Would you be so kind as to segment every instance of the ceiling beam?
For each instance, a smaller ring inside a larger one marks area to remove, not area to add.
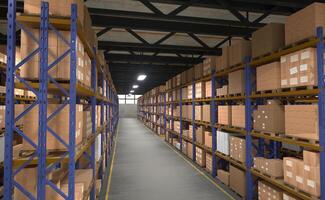
[[[177,54],[175,53],[183,54],[198,55],[202,54],[207,55],[221,55],[221,49],[217,49],[208,47],[198,47],[188,46],[166,45],[161,45],[136,43],[122,42],[103,41],[99,41],[98,48],[102,50],[119,51],[125,51],[146,52],[153,52],[166,53],[170,53]]]
[[[176,72],[174,71],[180,72],[185,70],[189,68],[189,66],[179,65],[172,65],[152,64],[137,64],[117,63],[110,63],[109,67],[111,72],[117,71],[128,72],[135,72],[135,74],[156,72],[167,73]]]
[[[173,64],[185,64],[192,65],[197,64],[203,61],[203,59],[193,58],[187,57],[189,58],[184,58],[169,56],[156,56],[140,55],[120,54],[106,54],[105,57],[108,62],[125,62],[142,63],[146,63],[150,64],[155,63],[168,64],[172,65]]]

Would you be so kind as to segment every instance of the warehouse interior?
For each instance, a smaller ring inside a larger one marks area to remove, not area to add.
[[[9,0],[0,2],[0,159],[0,200],[48,199],[59,200],[65,199],[158,200],[171,199],[175,200],[196,199],[325,200],[325,175],[321,169],[325,167],[325,105],[324,52],[325,0],[319,0],[124,0]]]

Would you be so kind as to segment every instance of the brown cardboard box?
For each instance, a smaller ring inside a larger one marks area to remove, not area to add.
[[[187,83],[192,81],[194,77],[194,67],[190,68],[190,69],[186,71],[187,81]]]
[[[320,160],[319,153],[310,151],[303,150],[303,162],[304,166],[303,171],[303,176],[305,179],[303,190],[315,196],[320,196]]]
[[[243,105],[234,105],[236,106],[231,106],[231,125],[237,127],[245,128],[245,106]]]
[[[234,159],[244,163],[246,158],[246,148],[245,139],[237,137],[231,136],[230,137],[230,157]]]
[[[283,47],[285,43],[285,28],[284,24],[276,23],[270,23],[252,33],[252,57],[254,58],[269,53],[276,51]]]
[[[323,19],[325,18],[325,4],[319,3],[313,3],[305,8],[287,17],[285,25],[285,44],[288,45],[313,36],[316,36],[316,28],[319,27],[325,27],[325,23]]]
[[[204,136],[205,138],[204,134],[205,128],[202,126],[196,126],[196,127],[195,131],[196,129],[195,135],[196,133],[196,141],[201,144],[204,144],[204,138],[205,140]],[[191,125],[189,125],[189,138],[192,139],[193,137],[193,126]]]
[[[284,124],[285,119],[284,114],[284,106],[279,102],[275,100],[268,100],[266,105],[261,105],[256,108],[258,109],[254,111],[253,116],[253,124],[254,130],[259,131],[275,133],[284,133],[285,129]]]
[[[77,169],[79,170],[75,170],[75,181],[76,185],[75,192],[75,199],[80,200],[84,199],[83,198],[83,191],[89,190],[88,189],[89,187],[91,182],[93,179],[92,173],[92,169]],[[67,177],[62,181],[61,185],[61,189],[65,192],[67,192],[68,183],[68,179]],[[78,186],[77,188],[77,184],[79,184]]]
[[[303,162],[302,160],[290,157],[284,157],[283,160],[284,178],[284,182],[288,184],[293,186],[298,187],[297,178],[300,182],[301,187],[302,186],[301,182],[303,183],[303,181],[301,181],[303,175]],[[300,169],[301,171],[301,172],[299,171]],[[298,175],[298,179],[297,177]]]
[[[177,74],[179,75],[176,75],[176,86],[180,86],[181,84],[181,74]]]
[[[200,79],[203,75],[203,64],[201,63],[202,64],[198,64],[194,66],[194,76],[195,80]]]
[[[228,85],[225,85],[220,88],[217,88],[216,94],[218,97],[221,96],[227,96],[228,94]]]
[[[193,147],[192,143],[188,142],[187,147],[187,154],[190,159],[193,159]]]
[[[186,71],[185,71],[181,73],[181,84],[183,85],[187,83],[187,76]]]
[[[244,62],[244,58],[251,55],[251,42],[246,40],[237,40],[234,44],[229,47],[229,66],[233,66]]]
[[[253,159],[253,163],[254,163],[253,167],[259,171],[263,172],[264,168],[265,159],[267,158],[261,157],[254,157]]]
[[[305,150],[303,152],[303,160],[305,165],[312,166],[319,166],[320,164],[320,154],[318,152],[314,152]]]
[[[202,121],[209,122],[210,122],[210,118],[211,120],[210,115],[210,105],[203,105],[202,108],[202,113],[203,111],[202,117]]]
[[[231,110],[231,106],[218,106],[218,124],[227,125],[231,125],[231,115],[232,117]]]
[[[230,176],[229,172],[222,170],[217,170],[217,176],[221,182],[228,186],[229,186]]]
[[[231,188],[242,197],[244,198],[246,195],[246,179],[245,172],[234,166],[230,165],[229,169],[230,179],[229,177],[229,182],[230,188]]]
[[[290,195],[286,193],[283,193],[283,200],[299,200],[297,198],[293,197]]]
[[[319,139],[318,118],[318,106],[316,105],[286,105],[285,108],[285,134],[288,135],[301,138],[311,139],[315,139],[315,140]]]
[[[204,135],[205,139],[204,138],[205,144],[205,146],[211,148],[212,148],[212,133],[208,131],[205,131]]]
[[[206,169],[208,172],[212,172],[212,155],[208,153],[206,153],[206,163],[205,167],[206,165]]]
[[[208,56],[208,57],[204,59],[203,64],[203,76],[206,76],[211,74],[213,68],[214,70],[216,67],[216,58],[218,57],[214,56]]]
[[[274,62],[256,68],[256,77],[257,91],[272,90],[281,88],[281,70],[280,63],[278,62]]]
[[[82,133],[83,139],[87,138],[88,137],[92,134],[92,127],[91,112],[89,111],[84,111],[83,114],[83,129]]]
[[[55,132],[67,143],[69,143],[69,111],[70,113],[69,105],[67,105],[53,118],[48,122],[48,126]],[[23,121],[24,126],[23,127],[23,131],[37,146],[38,140],[38,128],[39,124],[37,119],[39,114],[38,105],[32,109],[24,116]],[[76,125],[75,142],[77,146],[82,140],[82,135],[83,125],[82,123],[83,117],[82,113],[83,107],[82,105],[76,105]],[[63,144],[56,139],[51,133],[47,132],[47,143],[46,145],[48,150],[64,150],[67,148]],[[47,109],[48,111],[48,116],[52,114],[57,108],[61,104],[49,104]],[[23,150],[33,150],[33,147],[25,140],[23,140]]]
[[[205,150],[202,149],[198,147],[196,147],[196,163],[200,165],[201,167],[205,167],[206,161],[206,154]]]
[[[196,105],[195,108],[195,120],[197,120],[201,121],[202,119],[202,106],[200,105]]]
[[[219,71],[225,69],[229,67],[229,46],[226,46],[222,48],[222,55],[217,57],[216,62],[216,71]]]
[[[244,94],[245,92],[245,83],[244,70],[237,70],[239,71],[232,72],[228,74],[228,84],[229,82],[228,89],[228,93],[231,94]]]
[[[283,177],[283,160],[279,159],[265,159],[265,170],[264,172],[268,175],[269,175],[273,177]]]
[[[205,98],[213,97],[212,96],[212,88],[211,81],[207,81],[206,83],[205,81]]]
[[[278,200],[282,200],[283,194],[283,192],[279,189],[278,189],[272,185],[267,183],[268,182],[262,181],[258,181],[258,199],[263,200],[271,199]]]
[[[205,96],[205,83],[203,82],[199,82],[195,84],[195,98],[204,98]]]
[[[187,142],[183,140],[182,143],[182,150],[183,154],[187,155],[188,154],[187,151],[188,153],[188,149],[187,145],[188,147],[188,142]],[[184,136],[184,132],[183,130],[183,134]]]
[[[193,95],[192,91],[193,93],[192,86],[193,85],[189,85],[187,88],[188,91],[187,92],[188,98],[186,99],[193,99],[192,96],[193,98],[192,94]]]

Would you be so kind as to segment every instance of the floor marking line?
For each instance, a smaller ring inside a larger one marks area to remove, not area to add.
[[[106,198],[104,199],[108,200],[108,198],[110,190],[112,175],[113,170],[114,166],[115,157],[116,153],[116,149],[119,136],[119,128],[120,124],[118,122],[117,132],[115,140],[115,143],[113,153],[112,160],[110,168],[110,171],[108,179],[108,183],[107,187]]]
[[[197,171],[201,175],[214,185],[216,187],[228,197],[232,200],[237,200],[233,197],[221,187],[216,183],[209,177],[194,165],[189,161],[185,158],[184,157],[182,154],[174,149],[164,140],[163,143],[169,148],[173,151],[180,157],[188,164]],[[147,129],[152,133],[158,137],[160,137],[156,134],[150,129],[146,126],[143,126]]]

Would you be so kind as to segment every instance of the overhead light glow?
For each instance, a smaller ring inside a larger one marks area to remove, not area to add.
[[[132,88],[135,89],[139,87],[138,85],[133,85]]]
[[[134,90],[131,90],[130,93],[134,93]]]
[[[138,81],[142,81],[146,79],[147,75],[143,74],[142,74],[138,76],[137,79]]]

